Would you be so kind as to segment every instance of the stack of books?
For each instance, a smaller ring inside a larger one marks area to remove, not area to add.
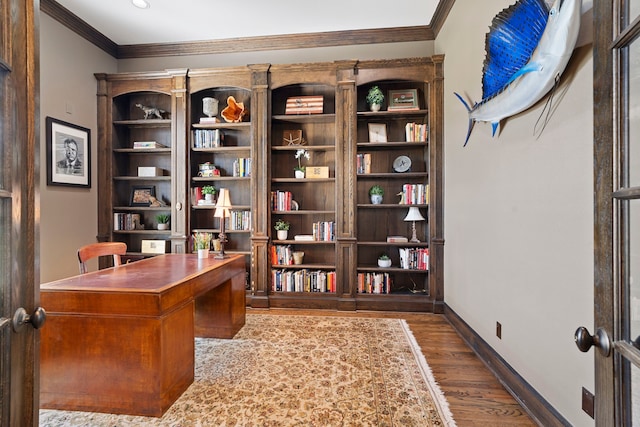
[[[134,141],[133,146],[134,149],[145,149],[162,148],[166,148],[165,146],[155,141]]]

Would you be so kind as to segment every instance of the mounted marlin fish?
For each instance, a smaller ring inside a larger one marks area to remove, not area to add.
[[[494,18],[486,39],[486,55],[483,71],[483,100],[470,107],[458,93],[454,93],[469,111],[469,126],[464,146],[466,146],[475,123],[480,121],[492,123],[492,134],[494,136],[501,120],[524,111],[536,103],[551,90],[555,89],[576,45],[580,26],[581,0],[555,0],[550,9],[543,0],[521,0],[501,12]]]

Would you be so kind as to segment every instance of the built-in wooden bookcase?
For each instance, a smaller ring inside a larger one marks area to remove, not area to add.
[[[310,66],[307,72],[279,67],[272,67],[271,108],[269,156],[270,160],[270,181],[271,185],[269,197],[271,246],[270,258],[271,271],[268,291],[270,306],[289,306],[293,300],[304,306],[335,306],[337,280],[336,275],[336,211],[337,207],[336,180],[341,178],[339,167],[336,163],[336,146],[335,71],[331,72],[330,64],[318,67]],[[287,239],[278,239],[274,226],[278,219],[291,223]],[[293,264],[292,252],[304,252],[303,263]],[[309,96],[321,100],[322,107],[311,113],[312,101]],[[295,169],[298,165],[305,168],[304,177],[295,178]],[[303,110],[292,113],[287,107],[287,103],[298,106]],[[279,260],[275,257],[276,251],[288,254]],[[302,236],[312,240],[296,240]]]
[[[252,99],[250,72],[245,66],[236,68],[190,70],[188,79],[189,91],[189,104],[188,111],[189,133],[188,169],[190,200],[189,228],[191,233],[209,233],[216,239],[221,231],[220,218],[214,218],[215,202],[222,188],[228,189],[232,205],[231,216],[225,220],[225,232],[226,236],[225,253],[246,255],[247,273],[251,268],[252,203],[252,177],[256,166],[253,162]],[[242,103],[245,112],[239,122],[227,122],[220,113],[227,107],[230,96],[238,103]],[[212,203],[208,204],[198,200],[200,191],[205,186],[214,186],[217,192]],[[206,97],[217,100],[217,112],[214,116],[215,124],[204,111],[203,101]]]
[[[193,252],[193,232],[208,232],[217,237],[220,231],[220,219],[214,218],[214,204],[198,204],[195,188],[207,185],[229,189],[233,211],[244,213],[245,219],[227,220],[225,252],[245,254],[247,269],[247,303],[254,307],[284,307],[443,312],[442,114],[443,84],[443,56],[427,58],[294,64],[255,64],[243,67],[106,75],[98,75],[99,143],[99,241],[118,240],[127,242],[131,254],[140,255],[142,239],[169,240],[172,252]],[[319,273],[332,276],[329,287],[314,289],[309,286],[283,288],[278,275],[303,276]],[[168,205],[159,208],[131,206],[131,189],[137,186],[154,186],[157,198]],[[118,213],[139,213],[145,230],[114,230],[114,217]],[[229,123],[220,117],[231,95],[245,106],[247,113],[241,122]],[[428,265],[401,267],[400,249],[429,251]],[[410,207],[417,207],[424,220],[415,222],[418,242],[388,242],[387,237],[402,236],[411,239],[413,222],[405,220]],[[371,86],[379,86],[387,98],[378,112],[370,111],[365,99]],[[387,288],[363,289],[358,276],[386,275],[391,281]],[[400,203],[404,186],[429,189],[425,200]],[[217,122],[204,122],[203,99],[207,96],[218,100]],[[407,125],[411,123],[429,128],[423,140],[407,140]],[[162,212],[171,213],[171,231],[156,231],[155,214]],[[144,113],[136,104],[160,108],[169,114],[160,118],[143,118]],[[376,184],[385,191],[383,204],[375,205],[370,202],[369,189]],[[137,167],[157,167],[164,171],[163,176],[138,178]],[[291,223],[287,238],[278,238],[274,225],[279,219]],[[403,155],[411,160],[410,170],[394,171],[393,161]],[[133,142],[154,140],[167,148],[133,149]],[[387,108],[394,90],[411,98],[397,101],[405,108]],[[377,258],[383,252],[391,256],[392,267],[378,267]],[[292,252],[305,252],[301,264],[291,264]],[[305,97],[322,98],[321,108],[310,112],[313,100]],[[295,178],[295,168],[300,165],[306,169],[304,178]],[[207,162],[217,170],[215,174],[200,173]],[[368,169],[359,171],[366,154]],[[295,158],[299,149],[310,157]],[[203,146],[199,137],[214,143]],[[299,108],[294,115],[287,106]],[[294,236],[312,236],[302,241]]]
[[[98,102],[100,130],[98,137],[99,159],[98,175],[99,209],[99,241],[121,241],[127,244],[128,256],[134,257],[149,256],[151,252],[142,252],[142,240],[155,240],[155,246],[164,244],[166,252],[179,250],[184,243],[173,239],[185,217],[181,209],[183,201],[176,189],[179,185],[179,177],[176,173],[176,149],[183,141],[178,130],[183,109],[177,99],[183,96],[185,70],[175,72],[113,75],[98,74]],[[170,230],[158,230],[156,216],[161,213],[170,215]],[[157,202],[154,207],[138,199],[138,195],[151,194]],[[144,143],[148,144],[148,148],[137,148]]]

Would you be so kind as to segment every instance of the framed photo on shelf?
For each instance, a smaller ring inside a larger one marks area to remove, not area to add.
[[[148,207],[151,203],[151,197],[155,197],[155,186],[133,186],[131,190],[130,206]]]
[[[388,98],[388,111],[415,110],[419,110],[418,95],[416,89],[409,89],[405,90],[390,90]]]
[[[68,186],[91,188],[91,160],[90,129],[79,126],[46,116],[46,146],[47,168],[47,185]]]
[[[383,124],[375,123],[368,123],[369,138],[369,142],[374,143],[387,142],[386,124],[382,123]]]

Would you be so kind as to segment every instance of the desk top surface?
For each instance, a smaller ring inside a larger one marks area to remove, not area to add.
[[[221,260],[217,259],[212,255],[204,259],[199,259],[196,254],[165,254],[122,265],[62,279],[40,285],[41,291],[80,291],[103,292],[117,292],[126,291],[127,293],[146,292],[160,293],[205,272],[240,261],[244,264],[243,255],[230,255]]]

